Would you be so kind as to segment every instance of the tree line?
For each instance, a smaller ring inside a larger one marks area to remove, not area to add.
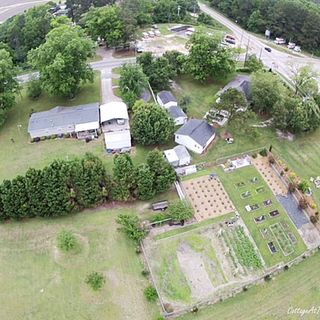
[[[320,6],[311,1],[301,0],[210,0],[211,5],[226,15],[234,20],[242,26],[253,32],[264,33],[266,29],[269,29],[274,37],[283,37],[302,46],[309,51],[319,55],[320,53]]]
[[[155,150],[148,153],[146,162],[135,167],[129,154],[115,155],[113,174],[107,172],[101,159],[91,154],[87,154],[82,158],[69,161],[61,160],[56,160],[49,165],[42,169],[29,169],[24,176],[18,176],[11,180],[4,180],[0,187],[0,220],[15,219],[21,219],[29,217],[53,217],[62,216],[88,208],[97,206],[111,200],[119,200],[124,201],[138,199],[146,200],[152,198],[155,194],[167,191],[176,179],[175,171],[164,158],[160,151]]]

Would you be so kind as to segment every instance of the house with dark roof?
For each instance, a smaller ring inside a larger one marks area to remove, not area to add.
[[[167,109],[170,115],[170,116],[174,121],[175,125],[182,125],[186,123],[187,121],[187,116],[183,110],[178,106],[172,106]]]
[[[174,106],[178,106],[177,100],[175,96],[169,91],[162,91],[157,94],[157,101],[159,104],[161,106],[167,109],[170,107]]]
[[[175,132],[175,142],[186,147],[188,149],[194,152],[199,154],[203,153],[210,144],[215,138],[216,132],[215,128],[207,123],[206,121],[202,120],[195,119],[191,119],[185,124],[181,127]]]
[[[100,125],[99,118],[99,103],[90,103],[92,104],[81,105],[70,107],[58,106],[47,111],[31,113],[32,114],[29,120],[28,131],[32,139],[51,136],[55,135],[62,136],[69,134],[73,135],[80,139],[93,138],[97,136]]]
[[[252,93],[251,80],[250,76],[246,75],[238,75],[222,89],[219,94],[220,95],[225,92],[229,89],[233,88],[244,94],[245,97],[248,103],[249,102],[252,100]]]

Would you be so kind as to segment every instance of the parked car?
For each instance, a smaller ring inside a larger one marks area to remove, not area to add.
[[[137,53],[143,53],[144,52],[144,48],[142,47],[137,47],[136,50]]]
[[[271,52],[273,50],[269,47],[265,47],[264,49],[268,52]]]

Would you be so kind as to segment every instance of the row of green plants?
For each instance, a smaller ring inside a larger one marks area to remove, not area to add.
[[[145,162],[135,167],[129,154],[118,155],[114,157],[113,175],[107,172],[101,159],[88,153],[82,158],[77,158],[70,161],[56,160],[43,169],[29,169],[24,176],[18,176],[11,180],[4,180],[0,187],[0,220],[15,219],[21,219],[31,217],[49,217],[62,216],[88,208],[95,207],[111,200],[125,201],[139,199],[143,200],[150,199],[156,194],[167,191],[176,179],[176,174],[174,170],[164,158],[161,151],[153,150],[148,153]]]
[[[238,226],[232,234],[233,240],[231,243],[233,249],[240,263],[244,266],[250,268],[258,269],[262,268],[262,264],[261,260],[257,254],[253,245],[248,237],[245,233],[244,229],[242,226]]]

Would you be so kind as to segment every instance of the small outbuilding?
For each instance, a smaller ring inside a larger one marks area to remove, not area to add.
[[[113,101],[100,106],[100,118],[102,130],[104,134],[106,149],[108,153],[123,152],[127,152],[131,150],[131,138],[129,121],[129,117],[126,104],[120,101]]]
[[[174,149],[165,150],[164,153],[168,162],[174,167],[182,166],[186,166],[190,164],[191,162],[191,157],[185,146],[179,145],[173,148]]]
[[[178,106],[178,103],[176,97],[169,91],[162,91],[157,94],[157,101],[159,104],[161,106],[167,109],[170,107],[174,106]]]
[[[58,106],[47,111],[33,113],[29,119],[28,132],[33,139],[52,136],[54,135],[61,136],[68,134],[73,135],[80,139],[92,138],[97,137],[100,125],[99,120],[99,103],[90,103],[92,104],[81,105],[70,107]]]
[[[170,116],[174,121],[175,125],[178,125],[176,126],[182,125],[186,123],[188,118],[184,111],[178,106],[172,106],[167,109],[170,115]]]
[[[186,147],[188,149],[194,152],[199,154],[203,153],[214,139],[216,134],[216,131],[214,127],[208,124],[205,120],[191,119],[185,124],[175,132],[175,142]]]

